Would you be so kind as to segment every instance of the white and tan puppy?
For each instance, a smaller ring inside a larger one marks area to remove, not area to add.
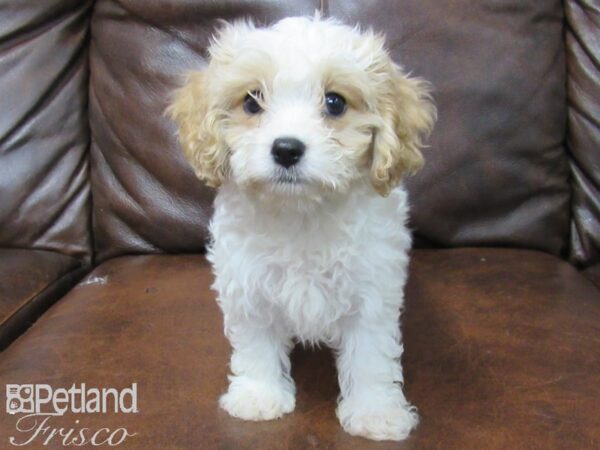
[[[295,386],[290,374],[289,352],[295,342],[328,344],[335,350],[341,392],[337,414],[346,432],[378,440],[403,440],[419,421],[416,411],[405,398],[402,389],[400,317],[411,237],[406,225],[408,210],[407,194],[399,182],[405,174],[416,171],[423,164],[420,149],[436,118],[425,82],[408,76],[390,59],[380,35],[318,18],[287,18],[268,28],[258,28],[247,22],[224,24],[209,47],[210,61],[205,70],[190,74],[184,86],[178,90],[168,111],[179,127],[179,138],[186,156],[199,178],[218,189],[210,229],[213,238],[208,253],[216,278],[214,285],[224,317],[225,332],[232,346],[230,386],[219,402],[230,415],[249,420],[271,420],[293,411],[295,404]]]

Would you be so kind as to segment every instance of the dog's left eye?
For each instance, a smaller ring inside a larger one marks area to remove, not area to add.
[[[261,95],[260,91],[254,91],[247,94],[244,99],[243,106],[244,111],[249,114],[254,115],[260,113],[262,110],[262,108],[257,100]]]
[[[334,92],[329,92],[325,94],[325,106],[327,114],[334,116],[341,116],[345,112],[346,108],[346,100],[341,95]]]

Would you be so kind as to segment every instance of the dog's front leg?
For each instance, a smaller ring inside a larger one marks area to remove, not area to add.
[[[220,406],[231,415],[246,420],[272,420],[292,411],[295,406],[295,387],[290,375],[290,369],[289,352],[291,345],[289,338],[279,335],[274,326],[262,327],[242,318],[234,324],[226,323],[227,335],[233,348],[230,367],[232,373],[229,377],[230,384],[227,392],[220,399]]]
[[[419,421],[416,409],[409,404],[402,391],[403,376],[400,361],[403,348],[400,342],[400,333],[397,315],[392,313],[368,318],[361,315],[345,327],[338,351],[337,364],[341,395],[337,410],[338,417],[343,427],[348,433],[376,440],[400,440],[406,438]]]

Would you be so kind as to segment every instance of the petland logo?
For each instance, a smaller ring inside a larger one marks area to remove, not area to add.
[[[74,426],[67,428],[51,426],[53,417],[62,416],[67,412],[75,414],[137,413],[137,383],[133,383],[130,387],[119,390],[112,388],[89,388],[83,383],[78,386],[74,384],[69,388],[54,388],[47,384],[6,384],[6,410],[9,415],[22,414],[16,421],[16,435],[9,438],[9,442],[14,446],[24,446],[36,443],[45,445],[60,443],[64,446],[116,446],[138,433],[130,433],[125,427],[112,430],[108,428],[91,429],[80,424],[80,419],[74,420]]]

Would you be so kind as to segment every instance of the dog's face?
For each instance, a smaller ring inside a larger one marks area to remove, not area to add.
[[[314,197],[325,192],[346,192],[357,179],[368,177],[377,192],[386,196],[405,173],[414,172],[423,164],[420,148],[435,119],[435,110],[423,81],[406,76],[390,59],[381,37],[327,20],[288,17],[269,28],[257,28],[246,22],[225,25],[216,36],[209,50],[210,62],[205,71],[190,73],[185,85],[177,91],[169,112],[179,126],[179,137],[186,156],[200,178],[215,188],[228,179],[245,188],[281,194]]]

